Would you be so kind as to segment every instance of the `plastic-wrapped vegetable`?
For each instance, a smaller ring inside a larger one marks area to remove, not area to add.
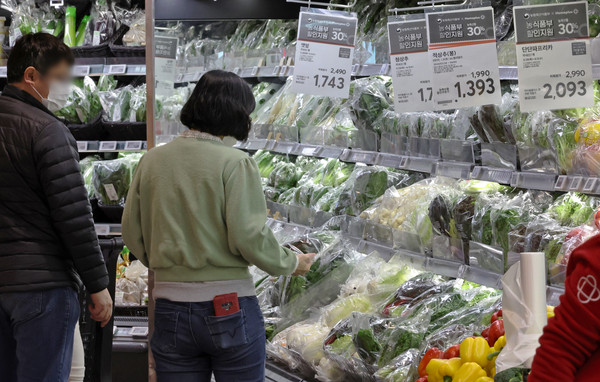
[[[84,184],[86,189],[88,193],[88,197],[91,198],[94,196],[93,181],[92,183],[93,173],[93,163],[100,160],[100,158],[95,156],[88,156],[79,162],[82,175],[84,180]]]
[[[130,85],[110,91],[105,91],[99,92],[100,101],[104,111],[109,121],[116,122],[142,122],[146,120],[146,88],[145,84],[138,87],[134,87]]]
[[[251,115],[252,119],[256,119],[256,117],[261,111],[262,107],[274,96],[281,87],[281,85],[274,83],[265,82],[261,82],[253,87],[253,94],[256,102],[256,106],[254,111]]]
[[[86,32],[84,45],[99,45],[107,42],[114,32],[116,28],[116,18],[110,9],[107,0],[98,0],[93,3],[87,30]]]
[[[382,379],[386,382],[397,382],[412,381],[418,378],[417,368],[420,352],[418,349],[409,349],[392,360],[386,365],[376,372],[375,376]]]
[[[582,122],[575,132],[574,139],[577,145],[573,153],[573,171],[570,173],[587,176],[598,176],[600,173],[600,122],[596,119],[589,118]]]
[[[123,45],[128,46],[146,46],[145,12],[142,10],[138,10],[133,13],[132,17],[126,19],[126,25],[130,28],[123,37]]]
[[[105,161],[98,161],[93,163],[93,173],[92,178],[94,193],[101,203],[105,205],[123,205],[132,180],[134,171],[138,164],[142,154],[130,154],[122,158]]]
[[[570,192],[558,198],[550,207],[548,211],[549,215],[557,220],[562,225],[571,227],[575,227],[587,223],[591,223],[591,219],[595,212],[600,206],[600,198],[595,197],[575,192]]]
[[[372,130],[375,126],[377,121],[385,111],[391,108],[392,101],[389,95],[392,82],[390,77],[379,76],[370,77],[356,80],[353,84],[351,104],[358,121],[363,129]]]
[[[146,121],[146,86],[147,85],[143,84],[132,91],[130,102],[130,111],[129,122],[142,122]]]
[[[303,170],[292,163],[286,162],[280,162],[275,165],[269,176],[269,185],[277,189],[289,189],[295,187],[304,174]]]
[[[433,236],[433,230],[430,218],[428,212],[431,201],[438,195],[445,193],[457,193],[456,182],[446,178],[439,177],[424,180],[413,185],[399,190],[390,189],[370,208],[362,213],[361,217],[374,221],[379,224],[388,225],[395,229],[411,233],[419,236],[425,248],[431,248]]]

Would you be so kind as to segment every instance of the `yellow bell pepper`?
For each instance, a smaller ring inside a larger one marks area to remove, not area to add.
[[[426,370],[428,377],[428,382],[444,382],[444,377],[453,377],[462,365],[462,362],[460,358],[454,358],[450,359],[431,359],[427,366]]]
[[[493,359],[488,365],[485,369],[489,377],[493,378],[495,376],[496,372],[495,359]]]
[[[496,341],[494,345],[494,350],[496,351],[500,351],[505,347],[507,343],[506,336],[501,336]]]
[[[488,365],[489,361],[487,357],[490,353],[490,348],[486,339],[482,337],[469,337],[462,342],[460,346],[460,357],[464,363],[473,362],[477,364],[482,368],[484,368]]]
[[[475,382],[494,382],[494,379],[489,377],[482,377],[478,378]]]
[[[555,316],[554,309],[556,308],[553,306],[549,306],[548,304],[547,309],[547,318],[549,319]]]
[[[487,373],[483,370],[481,366],[476,363],[472,362],[465,362],[456,373],[451,382],[476,382],[479,378],[483,377],[487,377]]]

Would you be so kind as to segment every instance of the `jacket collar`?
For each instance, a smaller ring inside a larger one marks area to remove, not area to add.
[[[37,108],[41,110],[55,118],[59,119],[51,112],[40,102],[34,97],[28,93],[12,85],[6,85],[2,91],[2,95],[15,99]]]

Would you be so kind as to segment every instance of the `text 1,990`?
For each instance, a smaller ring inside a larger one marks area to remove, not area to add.
[[[457,92],[457,98],[469,97],[477,95],[481,95],[485,93],[492,94],[496,91],[494,80],[491,78],[487,78],[485,79],[479,79],[475,81],[471,80],[466,81],[464,84],[460,82],[456,82],[454,86]]]
[[[490,77],[491,73],[490,70],[479,70],[471,72],[471,77],[474,78],[482,78]]]
[[[548,83],[546,83],[542,86],[545,91],[544,99],[551,99],[568,97],[572,97],[576,95],[583,96],[587,94],[586,84],[585,81],[572,81],[564,83],[559,81],[555,86]]]
[[[316,87],[325,87],[327,86],[333,88],[343,89],[345,84],[345,80],[343,77],[339,77],[323,75],[316,75],[312,78],[314,78]]]

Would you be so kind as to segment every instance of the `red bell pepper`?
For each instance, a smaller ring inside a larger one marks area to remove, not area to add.
[[[489,333],[490,329],[489,327],[485,329],[481,332],[481,336],[487,339],[489,337]]]
[[[428,378],[427,376],[423,376],[416,380],[416,382],[428,382]]]
[[[492,315],[491,319],[491,323],[493,323],[503,316],[502,309],[500,309],[500,310]]]
[[[488,340],[488,344],[492,344],[489,346],[493,347],[495,343],[501,336],[505,335],[505,331],[503,321],[502,319],[499,319],[493,323],[490,327],[489,335]]]
[[[453,346],[452,346],[445,351],[443,357],[445,359],[447,359],[456,358],[460,356],[460,345],[458,344]]]
[[[420,377],[423,377],[427,375],[426,370],[427,365],[428,365],[432,358],[433,359],[443,359],[444,352],[436,347],[433,347],[426,352],[418,367],[418,372]]]

